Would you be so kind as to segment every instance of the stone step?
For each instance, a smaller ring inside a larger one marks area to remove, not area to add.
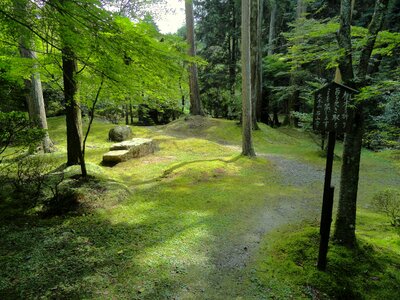
[[[103,164],[115,164],[121,162],[126,161],[130,159],[145,156],[154,153],[156,147],[154,142],[152,139],[136,138],[134,139],[114,144],[110,148],[110,152],[103,155]]]
[[[140,138],[136,138],[131,140],[121,142],[119,143],[113,144],[110,149],[111,151],[116,150],[127,150],[144,145],[149,144],[149,145],[153,143],[153,140],[151,139]]]
[[[128,150],[113,150],[115,151],[110,151],[104,154],[103,157],[103,163],[109,164],[122,162],[125,161],[129,160],[131,157],[130,151]]]

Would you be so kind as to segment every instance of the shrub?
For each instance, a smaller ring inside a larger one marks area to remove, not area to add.
[[[376,210],[386,214],[390,219],[391,225],[396,227],[400,226],[400,190],[394,189],[385,189],[375,195],[373,199],[373,203],[372,203]]]
[[[44,135],[44,130],[34,128],[33,124],[27,119],[26,115],[22,112],[13,112],[5,113],[0,111],[0,155],[4,153],[5,150],[10,146],[18,146],[22,147],[18,150],[24,150],[24,148],[28,147],[32,149],[39,144]],[[0,156],[0,164],[3,158]]]

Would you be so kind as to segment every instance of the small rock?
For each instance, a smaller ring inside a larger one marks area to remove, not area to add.
[[[109,140],[112,141],[117,142],[121,142],[129,139],[132,138],[132,131],[131,127],[127,126],[117,126],[109,130]]]

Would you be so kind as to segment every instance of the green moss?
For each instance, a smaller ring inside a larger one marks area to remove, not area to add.
[[[260,249],[254,246],[252,252],[247,254],[250,262],[255,254],[258,258],[246,268],[232,269],[220,266],[228,252],[245,253],[241,242],[254,243],[266,230],[301,218],[315,219],[322,182],[308,185],[288,185],[280,172],[265,154],[277,154],[286,159],[298,161],[320,170],[324,168],[325,160],[318,153],[318,146],[307,134],[295,129],[272,129],[264,125],[254,134],[255,148],[260,155],[253,160],[240,156],[241,128],[233,121],[197,117],[178,120],[165,126],[149,127],[132,127],[135,137],[152,137],[160,148],[152,155],[124,162],[112,167],[101,166],[102,156],[112,144],[107,141],[108,130],[114,126],[96,119],[87,143],[86,156],[89,172],[96,180],[85,183],[72,183],[74,179],[68,179],[68,186],[82,196],[90,208],[77,215],[72,214],[46,219],[28,216],[18,222],[0,220],[0,298],[27,298],[162,299],[176,298],[189,299],[220,299],[309,298],[313,295],[344,295],[343,286],[348,289],[352,279],[341,274],[353,260],[352,253],[340,248],[330,248],[330,267],[326,274],[315,270],[318,236],[316,228],[307,226],[286,229],[266,236]],[[390,295],[390,290],[398,278],[395,272],[398,267],[398,241],[395,231],[385,225],[381,216],[365,210],[360,218],[357,233],[362,242],[356,257],[364,263],[359,267],[352,267],[348,270],[356,277],[351,295],[360,296],[364,288],[372,290],[372,295]],[[391,178],[396,169],[390,157],[366,151],[363,158],[360,187],[360,206],[368,205],[373,190],[396,184]],[[57,168],[66,161],[65,118],[49,118],[49,132],[59,151],[51,155]],[[291,212],[290,205],[301,202],[300,217],[283,215]],[[376,261],[383,263],[386,269],[378,270],[370,261],[369,251]],[[68,177],[79,173],[79,167],[68,168]],[[12,214],[7,205],[2,205],[3,214]],[[371,277],[363,274],[363,267],[367,266]],[[335,162],[335,175],[339,172],[340,164]],[[342,152],[340,142],[336,153]],[[280,210],[285,204],[289,209]],[[380,280],[366,280],[373,277]]]
[[[400,246],[395,231],[387,227],[383,229],[379,227],[380,221],[379,216],[374,217],[367,213],[362,212],[359,217],[358,232],[358,246],[354,249],[349,249],[331,243],[328,254],[328,263],[327,270],[323,272],[316,269],[317,256],[319,243],[319,236],[317,224],[303,224],[293,227],[289,227],[273,234],[266,239],[259,254],[256,264],[258,279],[263,286],[270,291],[272,297],[283,299],[288,297],[303,298],[366,299],[393,299],[397,297],[400,286],[399,266],[400,254]],[[280,238],[284,235],[285,239]]]

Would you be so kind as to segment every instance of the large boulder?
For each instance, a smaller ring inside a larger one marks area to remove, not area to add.
[[[113,165],[117,163],[129,160],[133,158],[141,157],[150,154],[154,153],[156,146],[152,139],[139,138],[135,138],[129,141],[125,141],[112,145],[109,152],[103,155],[103,164],[108,164]]]
[[[127,126],[117,126],[109,130],[109,140],[115,142],[121,142],[132,138],[132,132],[131,127]]]

